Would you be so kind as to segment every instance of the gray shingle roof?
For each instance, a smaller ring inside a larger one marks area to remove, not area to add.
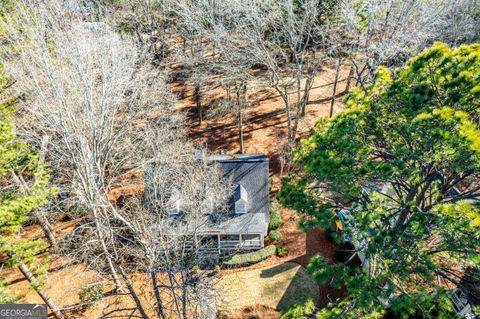
[[[228,203],[230,207],[230,214],[229,218],[216,227],[223,233],[256,233],[267,234],[269,217],[269,162],[265,155],[259,154],[243,154],[241,155],[217,155],[209,157],[209,161],[216,164],[223,173],[225,178],[230,178],[234,187],[240,189],[234,192]],[[240,215],[235,214],[235,202],[240,195],[242,191],[238,186],[241,185],[247,193],[248,204],[247,205],[247,213]]]
[[[203,226],[205,232],[217,232],[223,234],[267,234],[269,218],[269,162],[265,155],[257,154],[244,154],[240,155],[215,155],[208,158],[208,162],[213,165],[217,165],[223,174],[224,178],[228,179],[232,182],[233,190],[232,195],[228,201],[229,210],[227,214],[223,215],[220,222],[208,222],[209,217],[205,215],[205,226]],[[149,204],[149,197],[155,196],[155,181],[152,177],[152,173],[157,163],[153,161],[146,166],[145,175],[145,205],[151,209],[156,209]],[[247,203],[247,213],[243,214],[235,214],[235,202],[240,198],[246,199]]]

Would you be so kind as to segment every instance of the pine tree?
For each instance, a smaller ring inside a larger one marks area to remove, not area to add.
[[[55,305],[46,294],[42,288],[42,279],[46,273],[45,268],[35,255],[45,250],[47,246],[43,239],[25,239],[20,236],[22,226],[29,218],[31,211],[47,202],[47,198],[56,191],[48,185],[49,177],[46,168],[39,160],[33,148],[16,136],[13,118],[16,110],[15,106],[16,98],[9,96],[7,90],[12,84],[0,68],[0,119],[0,247],[0,253],[8,257],[6,264],[10,266],[17,266],[46,304],[50,307],[56,318],[64,318]],[[14,302],[15,298],[3,284],[0,288],[0,302]],[[18,185],[17,180],[28,186],[28,193]]]
[[[461,264],[479,268],[480,264],[480,214],[478,202],[480,198],[480,44],[467,45],[451,49],[445,44],[436,43],[395,72],[380,67],[374,83],[363,89],[355,88],[346,99],[347,109],[332,120],[323,119],[318,122],[311,137],[302,141],[294,156],[300,170],[284,180],[280,196],[282,204],[295,209],[303,215],[303,226],[318,226],[329,229],[342,206],[354,205],[344,234],[364,241],[362,251],[369,262],[369,268],[354,268],[341,264],[333,264],[320,256],[313,257],[308,268],[317,280],[348,288],[346,297],[318,314],[319,318],[381,318],[386,312],[384,300],[389,301],[389,311],[407,318],[412,314],[448,318],[452,309],[447,297],[448,291],[438,283],[440,277],[460,286],[450,265]],[[372,183],[386,186],[387,191],[371,187]]]

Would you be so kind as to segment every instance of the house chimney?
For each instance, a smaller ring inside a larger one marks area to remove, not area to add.
[[[195,159],[200,161],[204,159],[204,158],[205,157],[204,150],[196,149],[194,155]]]

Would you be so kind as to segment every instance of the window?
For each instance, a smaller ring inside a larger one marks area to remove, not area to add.
[[[236,214],[244,214],[247,212],[248,206],[247,208],[248,200],[248,195],[246,189],[242,186],[244,185],[237,185],[233,195],[235,203],[235,210]]]
[[[170,204],[168,209],[168,213],[170,216],[177,215],[180,213],[180,202],[181,201],[177,200],[175,202]]]
[[[259,234],[243,234],[242,236],[242,240],[245,241],[260,241],[261,237]]]
[[[246,203],[241,201],[237,201],[237,203],[235,205],[235,210],[236,214],[245,214],[246,212]]]
[[[173,189],[167,203],[167,211],[170,216],[177,215],[180,213],[180,193],[177,189]]]
[[[233,234],[229,234],[227,235],[220,235],[221,242],[222,241],[238,241],[240,240],[240,236],[238,235]]]
[[[201,210],[203,214],[211,214],[213,213],[213,209],[214,205],[213,204],[213,200],[212,198],[208,198],[203,202],[201,206]]]
[[[242,243],[241,243],[243,247],[261,247],[262,244],[261,239],[261,235],[257,234],[242,234]]]
[[[199,243],[201,247],[206,248],[217,248],[218,246],[218,236],[216,235],[204,235],[200,237]]]

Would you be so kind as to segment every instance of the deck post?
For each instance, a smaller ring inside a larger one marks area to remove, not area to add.
[[[220,235],[218,232],[217,237],[217,244],[218,252],[220,255],[221,251],[220,239]]]

